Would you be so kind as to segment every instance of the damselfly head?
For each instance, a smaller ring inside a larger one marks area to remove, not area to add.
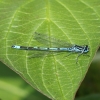
[[[84,48],[84,53],[87,53],[89,50],[89,48],[87,44]]]

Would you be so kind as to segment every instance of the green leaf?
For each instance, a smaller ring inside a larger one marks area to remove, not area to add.
[[[21,1],[16,0],[12,1],[13,0],[1,0],[0,3],[0,60],[3,62],[12,69],[25,79],[31,86],[50,98],[56,100],[73,100],[76,92],[86,73],[98,47],[100,43],[100,10],[99,12],[100,6],[100,1],[98,0],[79,0],[75,1],[71,0],[62,0],[64,1],[58,0],[19,0]],[[62,54],[58,55],[47,56],[37,57],[29,59],[27,54],[31,54],[34,55],[35,51],[29,51],[12,49],[11,47],[12,45],[33,46],[44,46],[35,40],[34,41],[33,36],[34,32],[38,32],[48,36],[56,38],[73,44],[82,45],[88,45],[90,49],[89,53],[90,57],[81,55],[78,60],[78,62],[76,65],[76,59],[78,55],[77,54],[73,54],[68,57],[64,57],[69,54],[66,52]]]

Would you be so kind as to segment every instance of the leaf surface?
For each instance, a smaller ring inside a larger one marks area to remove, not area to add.
[[[0,60],[3,62],[12,69],[19,74],[30,84],[36,89],[45,95],[54,100],[73,100],[76,92],[86,73],[92,60],[95,53],[100,43],[100,1],[98,0],[79,0],[75,1],[71,0],[62,0],[64,1],[56,0],[19,0],[21,1],[16,0],[12,1],[13,0],[1,0],[0,3]],[[47,56],[37,57],[30,59],[28,58],[28,54],[30,53],[34,55],[37,51],[29,51],[12,49],[11,47],[12,45],[31,46],[45,46],[45,44],[43,45],[34,39],[33,36],[34,32],[38,32],[48,36],[49,37],[53,37],[61,40],[66,41],[72,44],[83,45],[88,45],[90,49],[89,53],[90,57],[81,55],[78,60],[78,62],[76,65],[76,59],[78,55],[77,54],[73,54],[67,57],[65,56],[69,53],[68,52],[58,55]]]

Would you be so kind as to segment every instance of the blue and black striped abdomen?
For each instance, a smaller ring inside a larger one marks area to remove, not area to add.
[[[86,53],[90,50],[89,49],[87,45],[86,46],[82,46],[74,45],[71,47],[67,48],[63,47],[59,48],[55,47],[50,48],[46,47],[31,47],[21,46],[13,45],[12,48],[23,50],[32,50],[45,51],[60,51],[65,52],[63,51],[71,52],[75,52],[79,53],[77,52],[82,53]]]
[[[70,48],[63,48],[51,47],[53,48],[45,47],[32,47],[20,46],[14,45],[11,47],[16,49],[23,50],[33,50],[46,51],[68,51],[72,49]]]

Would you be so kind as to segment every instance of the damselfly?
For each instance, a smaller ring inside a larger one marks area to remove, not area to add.
[[[81,46],[77,45],[72,45],[71,43],[69,47],[69,42],[67,46],[67,42],[66,45],[63,47],[37,47],[39,46],[29,47],[25,46],[13,45],[12,48],[22,50],[30,50],[43,51],[47,51],[60,52],[70,52],[70,54],[73,53],[78,53],[77,59],[76,63],[78,61],[78,57],[83,54],[85,54],[89,52],[89,48],[88,45]],[[42,39],[41,35],[42,37],[42,35],[38,33],[34,33],[38,35],[36,36],[40,38],[41,36],[41,39]],[[37,38],[36,37],[36,39],[37,39]],[[46,41],[45,40],[45,42],[46,42]],[[64,42],[64,44],[65,44],[65,43]]]

